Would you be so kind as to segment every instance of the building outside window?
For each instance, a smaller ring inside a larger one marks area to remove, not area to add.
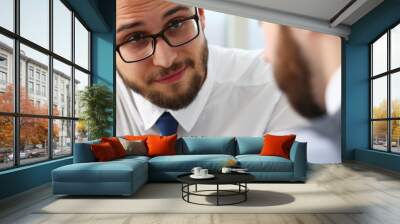
[[[371,129],[371,149],[376,150],[394,153],[400,153],[400,66],[400,24],[397,25],[389,29],[370,44],[371,62],[370,87],[371,85],[371,114],[370,119]]]
[[[85,126],[77,128],[79,114],[75,113],[72,107],[66,108],[57,106],[57,99],[59,94],[63,94],[64,105],[71,105],[79,101],[78,89],[62,88],[58,84],[59,79],[64,81],[63,87],[79,84],[83,76],[90,81],[90,33],[87,27],[62,0],[37,0],[33,1],[21,0],[18,4],[14,4],[16,13],[12,12],[15,20],[19,22],[16,28],[8,31],[0,30],[0,88],[3,83],[14,87],[0,92],[0,99],[8,99],[0,101],[0,120],[2,130],[0,137],[0,170],[8,169],[61,157],[72,155],[73,142],[87,139]],[[17,75],[20,85],[18,89],[20,90],[19,98],[14,99],[14,91],[15,87],[13,69],[15,65],[20,70]],[[18,113],[13,110],[15,104],[21,109]],[[50,78],[53,78],[53,89],[50,89]],[[18,55],[19,61],[14,61],[14,53]],[[12,131],[16,128],[20,131],[16,134]],[[74,73],[79,73],[79,77],[75,78]],[[50,105],[52,96],[54,105]],[[49,42],[53,42],[52,49]],[[57,59],[52,55],[58,55]],[[74,61],[71,55],[75,55]],[[32,136],[34,132],[39,134]],[[90,82],[86,82],[86,87]],[[18,53],[15,49],[19,49]]]
[[[28,84],[28,93],[30,94],[34,94],[34,85],[32,81],[29,81]]]

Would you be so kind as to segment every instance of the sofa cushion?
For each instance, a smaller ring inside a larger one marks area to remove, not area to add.
[[[235,142],[233,137],[182,137],[179,142],[177,146],[178,154],[192,155],[209,154],[219,154],[234,155],[235,151]]]
[[[164,156],[154,157],[149,160],[149,170],[153,172],[156,171],[171,172],[169,171],[180,172],[191,172],[192,167],[202,167],[208,169],[212,172],[218,171],[226,164],[229,159],[236,159],[230,155],[222,155],[210,154],[208,155],[184,155]]]
[[[126,152],[126,155],[137,155],[146,156],[147,154],[147,150],[145,142],[140,140],[127,140],[123,138],[119,138],[119,140],[124,148]]]
[[[285,135],[279,136],[267,134],[264,137],[264,144],[262,149],[261,150],[260,155],[265,156],[278,156],[283,157],[287,159],[290,159],[290,150],[293,143],[295,141],[296,135]]]
[[[97,144],[93,144],[91,145],[91,149],[96,159],[96,161],[100,161],[101,162],[113,160],[118,158],[115,151],[112,146],[109,142],[104,142]]]
[[[292,161],[289,160],[282,157],[272,156],[249,155],[239,155],[235,157],[238,161],[241,168],[247,168],[249,172],[292,172],[293,170],[293,165]]]
[[[148,136],[146,141],[148,149],[148,156],[154,157],[155,156],[171,155],[175,155],[176,153],[176,144],[177,136],[175,133],[174,135],[166,136],[155,136],[157,135],[152,136]]]
[[[102,143],[104,142],[108,142],[112,147],[114,151],[117,158],[121,158],[126,156],[126,152],[123,146],[117,137],[104,137],[102,138],[101,139]]]
[[[237,141],[236,150],[236,155],[251,154],[258,154],[260,153],[263,146],[263,137],[236,137],[236,143]]]

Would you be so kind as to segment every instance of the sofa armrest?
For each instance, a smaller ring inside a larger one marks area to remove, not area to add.
[[[290,159],[293,163],[294,168],[293,172],[293,176],[295,181],[304,181],[306,180],[307,170],[307,143],[305,142],[299,142],[295,141],[292,146],[290,152]]]
[[[78,163],[95,162],[96,160],[91,150],[91,145],[100,143],[100,141],[99,140],[96,140],[92,141],[84,142],[80,143],[76,143],[74,144],[73,163]]]

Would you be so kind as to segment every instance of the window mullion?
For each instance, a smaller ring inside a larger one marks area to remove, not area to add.
[[[48,145],[49,159],[53,159],[53,118],[52,120],[53,112],[53,63],[53,59],[52,55],[49,55],[49,61],[48,82],[48,90],[49,92],[48,97],[49,107],[48,112],[50,117],[48,120]],[[53,0],[49,0],[49,48],[50,52],[53,52]]]
[[[14,73],[14,110],[15,114],[20,114],[20,106],[19,101],[20,103],[20,42],[18,38],[14,38],[14,65],[13,69]],[[20,162],[20,155],[19,151],[20,147],[20,118],[14,115],[14,136],[13,134],[14,142],[14,166],[19,166]],[[19,35],[20,31],[20,0],[14,0],[14,29],[16,34]]]
[[[391,76],[390,72],[387,76],[387,100],[388,98],[387,102],[388,118],[390,118],[392,117],[391,108]],[[390,71],[390,30],[387,33],[387,71]],[[390,119],[387,123],[388,141],[388,152],[391,152],[391,142],[392,144],[391,135],[391,125],[392,121]]]
[[[73,66],[70,68],[72,69],[71,74],[71,92],[72,90],[71,99],[71,114],[72,112],[71,117],[75,118],[75,19],[74,21],[75,16],[75,12],[73,10],[72,13],[71,17],[72,29],[72,33],[71,31],[72,39],[71,37],[72,45],[71,43],[72,49],[71,47],[72,62]],[[71,123],[72,127],[71,134],[71,145],[72,155],[74,155],[75,132],[76,121],[74,119]]]

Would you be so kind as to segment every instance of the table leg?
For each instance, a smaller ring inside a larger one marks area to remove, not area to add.
[[[219,184],[217,184],[217,206],[219,206]]]
[[[198,191],[197,186],[197,184],[195,184],[195,192],[197,192]]]
[[[247,185],[247,181],[245,184],[245,201],[247,201],[247,191],[248,193]]]

